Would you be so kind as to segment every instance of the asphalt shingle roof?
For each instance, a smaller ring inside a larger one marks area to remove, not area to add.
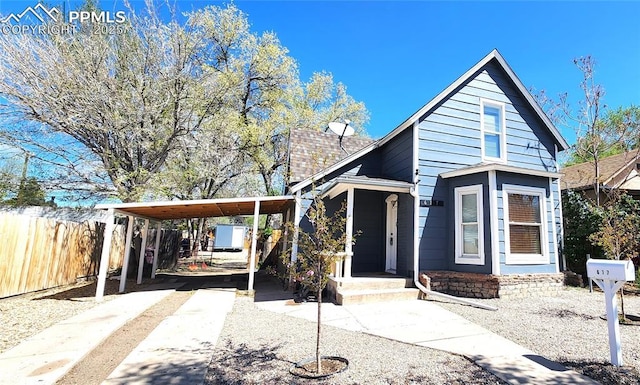
[[[309,130],[292,129],[290,134],[289,151],[289,184],[299,182],[336,163],[370,144],[374,142],[374,139],[356,136],[352,136],[342,137],[342,144],[338,135],[330,132],[327,133]]]
[[[604,158],[599,161],[600,175],[600,183],[607,186],[613,177],[614,179],[623,169],[631,167],[635,169],[635,163],[638,162],[639,155],[637,150],[632,151]],[[563,176],[561,179],[562,189],[582,189],[593,186],[595,178],[595,170],[592,162],[588,162],[570,166],[562,169]],[[632,170],[628,169],[627,173]]]

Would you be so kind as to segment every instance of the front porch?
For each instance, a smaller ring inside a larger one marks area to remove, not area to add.
[[[369,274],[359,274],[349,277],[330,277],[327,287],[328,299],[339,305],[345,305],[389,301],[396,301],[417,299],[419,295],[419,290],[414,286],[411,278],[402,277],[394,274],[384,273],[373,273]]]
[[[310,198],[311,194],[318,194],[324,202],[327,213],[335,213],[343,208],[345,217],[345,238],[344,250],[338,254],[342,258],[333,266],[330,280],[327,286],[328,299],[339,305],[395,300],[418,299],[418,290],[413,287],[412,279],[403,276],[412,276],[411,266],[413,230],[413,198],[410,194],[414,185],[410,182],[363,176],[343,175],[332,179],[311,191],[296,191],[294,210],[287,213],[286,218],[293,222],[300,231],[313,231],[313,226],[304,215],[312,203]],[[291,261],[296,262],[298,253],[297,236],[295,231],[292,235]]]

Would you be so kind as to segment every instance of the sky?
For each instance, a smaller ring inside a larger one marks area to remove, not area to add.
[[[335,81],[346,85],[349,94],[366,105],[371,117],[366,130],[373,138],[380,138],[400,124],[496,47],[526,87],[542,90],[552,97],[567,91],[571,107],[577,109],[581,94],[579,87],[581,74],[573,63],[574,58],[591,55],[597,62],[595,80],[605,88],[605,102],[611,109],[640,104],[640,1],[613,2],[577,1],[473,1],[277,1],[237,0],[233,3],[246,14],[255,33],[274,32],[298,64],[301,80],[308,81],[314,72],[325,71],[332,73]],[[168,0],[184,12],[211,4],[221,6],[229,2],[200,0]],[[37,0],[0,0],[0,13],[6,14],[36,4]],[[102,9],[123,10],[122,0],[102,0]],[[570,144],[575,141],[573,128],[558,127]],[[143,6],[143,0],[130,0],[134,7]],[[63,0],[72,8],[79,0]],[[55,0],[46,3],[57,4]]]
[[[595,78],[605,89],[605,102],[613,108],[640,104],[640,2],[601,2],[479,1],[473,2],[451,1],[352,1],[348,2],[328,1],[238,1],[234,3],[248,15],[254,31],[274,31],[293,57],[298,61],[302,79],[308,79],[313,72],[323,70],[333,73],[335,80],[344,83],[354,99],[365,102],[371,116],[367,130],[372,137],[381,137],[400,124],[496,47],[526,87],[544,90],[553,97],[563,92],[568,92],[571,106],[576,107],[581,94],[580,88],[581,74],[573,63],[574,58],[591,55],[597,62]],[[558,127],[570,143],[575,140],[572,129]]]

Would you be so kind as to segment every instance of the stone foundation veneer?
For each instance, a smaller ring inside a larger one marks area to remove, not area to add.
[[[438,292],[466,298],[520,298],[544,296],[557,296],[564,284],[564,274],[529,274],[503,275],[499,276],[484,274],[447,271],[427,271],[420,274],[420,282],[426,287]]]

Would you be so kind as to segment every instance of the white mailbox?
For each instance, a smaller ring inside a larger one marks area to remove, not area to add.
[[[635,280],[635,273],[633,264],[631,260],[611,260],[589,259],[586,264],[588,277],[595,282],[604,291],[607,317],[611,363],[617,366],[623,366],[619,327],[617,303],[615,294],[626,282]]]
[[[596,279],[623,281],[635,281],[634,266],[631,260],[612,260],[590,259],[587,262],[587,274],[589,278]]]

